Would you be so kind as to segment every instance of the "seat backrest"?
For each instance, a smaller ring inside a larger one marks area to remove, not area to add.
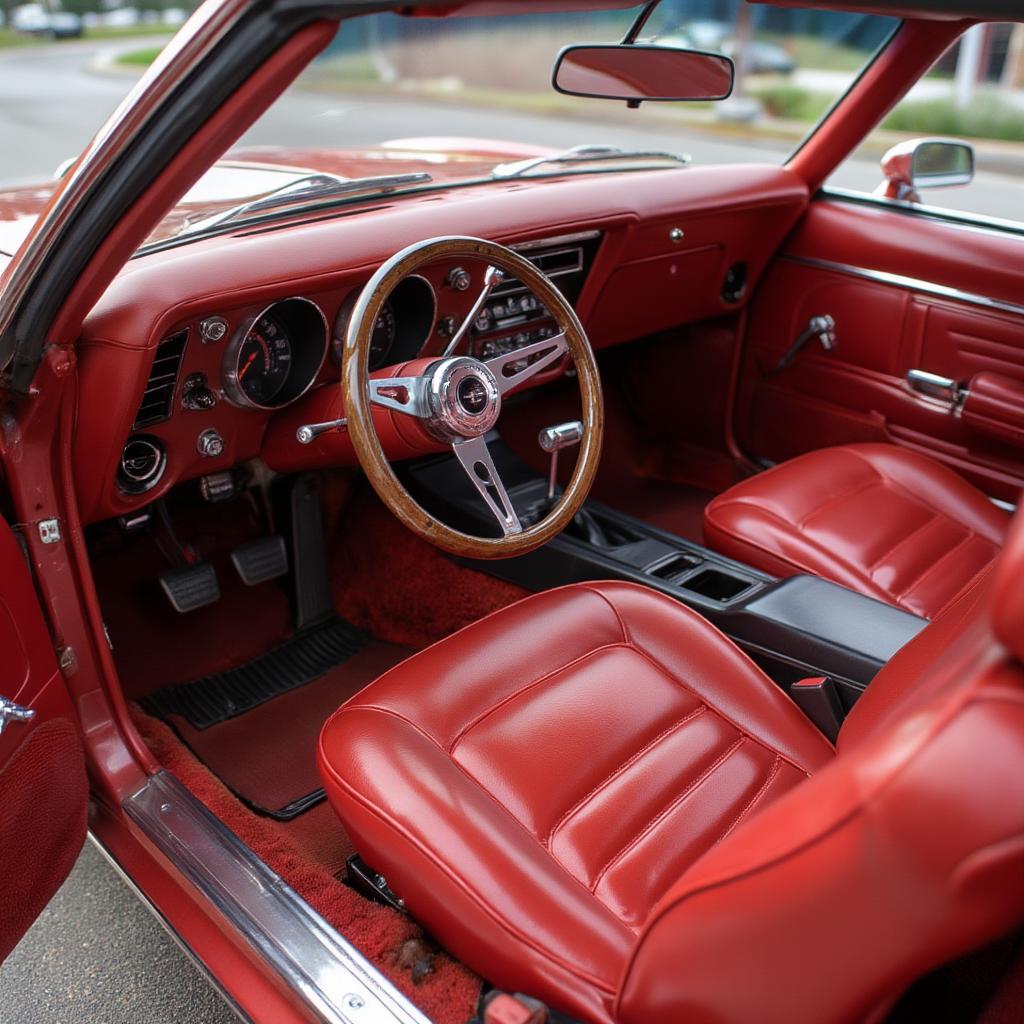
[[[624,1024],[686,1022],[834,1022],[878,1016],[919,975],[1006,932],[1024,919],[1024,515],[1017,515],[1001,558],[881,671],[844,725],[834,762],[763,811],[696,862],[656,906],[638,940],[620,986],[616,1012]]]

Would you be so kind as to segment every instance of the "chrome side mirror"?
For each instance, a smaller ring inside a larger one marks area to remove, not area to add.
[[[913,139],[895,146],[882,157],[881,167],[886,180],[876,191],[887,198],[920,203],[919,189],[968,185],[973,180],[975,165],[973,146],[956,140],[935,138]]]
[[[551,81],[556,91],[569,95],[626,101],[631,107],[645,101],[722,100],[731,95],[735,70],[732,61],[724,55],[651,44],[624,43],[620,44],[582,44],[565,47],[557,56]]]

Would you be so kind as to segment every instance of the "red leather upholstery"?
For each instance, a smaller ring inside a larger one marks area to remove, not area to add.
[[[954,472],[926,457],[890,444],[857,444],[818,450],[791,460],[736,485],[718,496],[705,508],[705,542],[715,550],[784,578],[801,572],[819,575],[927,618],[934,618],[997,554],[1004,542],[1010,517]]]
[[[832,747],[757,668],[706,621],[662,595],[632,585],[604,583],[538,594],[480,621],[398,666],[347,704],[324,726],[318,756],[327,792],[357,848],[445,945],[497,985],[530,992],[587,1018],[607,1020],[624,963],[651,908],[677,877],[725,835],[831,759]]]
[[[361,853],[388,876],[414,913],[443,943],[497,985],[537,995],[587,1020],[608,1024],[840,1023],[878,1015],[920,974],[1009,930],[1024,919],[1024,663],[1019,617],[1024,608],[1024,524],[1019,521],[1002,556],[884,668],[843,726],[836,755],[781,692],[708,623],[666,598],[626,584],[593,584],[544,593],[494,614],[397,667],[340,710],[326,725],[318,754],[327,792]]]
[[[1001,374],[987,371],[975,375],[970,382],[968,393],[962,408],[962,419],[969,427],[984,434],[988,434],[1019,447],[1024,446],[1024,383]]]

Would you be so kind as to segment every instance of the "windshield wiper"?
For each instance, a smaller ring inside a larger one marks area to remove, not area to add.
[[[185,225],[177,234],[186,235],[206,231],[235,221],[244,220],[258,214],[305,206],[321,200],[361,195],[385,195],[410,187],[429,183],[433,180],[431,174],[424,172],[407,173],[348,179],[325,173],[313,173],[293,181],[263,196],[194,222]]]
[[[685,166],[691,162],[690,155],[659,151],[632,151],[609,145],[594,144],[577,146],[551,155],[534,157],[520,161],[495,165],[491,173],[493,179],[505,179],[521,177],[538,168],[550,165],[585,164],[590,163],[624,161],[660,161]]]

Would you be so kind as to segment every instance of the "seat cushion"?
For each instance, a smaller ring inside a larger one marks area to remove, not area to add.
[[[818,450],[788,461],[732,487],[710,502],[705,511],[705,542],[710,548],[783,578],[803,572],[818,575],[927,618],[933,618],[996,556],[1003,544],[1011,517],[956,473],[929,458],[890,444],[857,444]]]
[[[496,613],[398,665],[341,708],[323,728],[318,758],[327,793],[361,855],[386,878],[411,911],[445,946],[500,987],[532,993],[577,1016],[607,1021],[623,966],[651,909],[687,867],[727,835],[834,757],[832,747],[763,673],[705,620],[663,595],[630,584],[600,583],[544,592]]]

